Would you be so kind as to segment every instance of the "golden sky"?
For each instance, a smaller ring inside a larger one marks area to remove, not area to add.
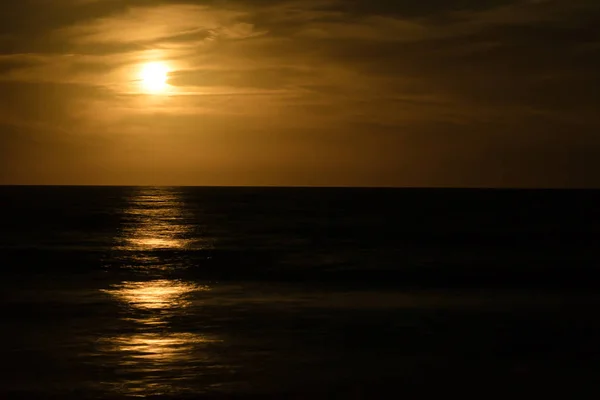
[[[600,186],[600,2],[593,0],[431,0],[229,0],[19,0],[0,3],[0,184],[254,185],[399,186]]]

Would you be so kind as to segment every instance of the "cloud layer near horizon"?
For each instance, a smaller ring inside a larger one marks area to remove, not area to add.
[[[543,186],[600,186],[600,118],[596,115],[600,100],[600,4],[594,0],[447,1],[321,0],[192,1],[148,0],[24,0],[0,5],[0,183],[226,185]],[[149,95],[140,90],[136,75],[141,63],[160,59],[172,65],[169,96]]]

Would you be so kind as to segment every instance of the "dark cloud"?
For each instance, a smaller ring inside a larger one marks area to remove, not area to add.
[[[0,57],[0,74],[5,74],[11,72],[11,71],[33,66],[37,65],[41,62],[31,57]]]
[[[109,96],[105,90],[87,85],[76,84],[9,82],[0,82],[0,108],[5,116],[9,116],[12,121],[18,121],[24,123],[39,123],[51,126],[56,123],[66,124],[75,122],[81,109],[76,106],[82,101],[101,98]]]
[[[377,1],[361,0],[348,0],[338,5],[345,11],[360,15],[382,15],[402,17],[428,17],[444,13],[464,11],[478,11],[509,4],[513,4],[515,0],[441,0],[419,1],[406,1],[384,0]]]

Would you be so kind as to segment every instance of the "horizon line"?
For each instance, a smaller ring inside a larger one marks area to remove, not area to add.
[[[408,190],[512,190],[510,191],[541,190],[600,190],[600,187],[583,187],[549,186],[532,187],[510,186],[390,186],[377,186],[323,185],[166,185],[136,184],[0,184],[0,187],[108,187],[138,188],[228,188],[281,189],[385,189]]]

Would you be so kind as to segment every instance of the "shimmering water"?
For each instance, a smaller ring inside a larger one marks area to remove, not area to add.
[[[3,398],[111,398],[151,396],[170,398],[243,395],[345,398],[384,398],[390,390],[402,393],[433,390],[432,382],[466,389],[475,381],[508,387],[550,387],[549,382],[572,389],[575,384],[590,390],[599,369],[597,273],[600,193],[593,191],[485,191],[322,189],[0,187],[0,258],[2,285],[2,325],[0,355],[4,363],[0,392]]]

